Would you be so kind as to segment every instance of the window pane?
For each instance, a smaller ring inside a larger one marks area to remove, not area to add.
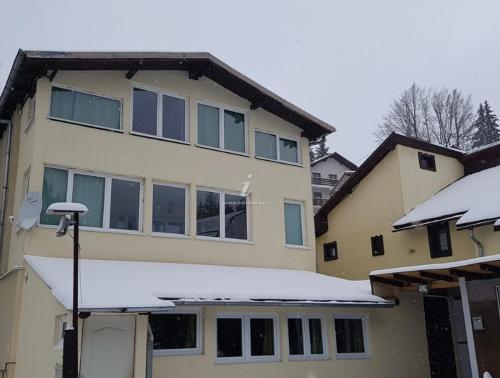
[[[285,230],[286,244],[293,245],[303,245],[302,227],[301,218],[301,205],[292,203],[285,203]]]
[[[219,318],[217,321],[217,357],[242,357],[242,319],[238,318]]]
[[[132,127],[133,131],[151,135],[157,135],[157,93],[137,88],[133,88],[133,125]]]
[[[245,137],[246,139],[245,130],[244,115],[236,112],[225,110],[224,113],[224,148],[228,150],[240,152],[244,153],[246,151],[245,144]]]
[[[42,197],[42,210],[40,216],[40,224],[57,225],[60,219],[60,216],[48,215],[46,213],[47,208],[53,203],[60,202],[66,202],[68,177],[68,173],[66,170],[53,168],[45,168],[44,173]]]
[[[321,319],[309,319],[309,331],[310,339],[311,353],[312,355],[317,354],[324,354],[323,347],[323,341],[322,326]]]
[[[154,338],[153,349],[191,349],[197,347],[197,314],[163,314],[159,315],[149,315],[149,321]]]
[[[112,179],[111,198],[110,221],[110,228],[114,229],[133,230],[138,230],[140,198],[140,182],[116,179]]]
[[[185,101],[182,99],[164,95],[162,97],[163,106],[162,109],[162,137],[184,141],[186,140],[185,129]]]
[[[180,234],[185,234],[185,221],[186,217],[185,196],[185,188],[160,185],[153,185],[153,232]]]
[[[304,355],[303,336],[302,319],[296,318],[289,318],[288,321],[288,328],[289,350],[289,355]]]
[[[226,194],[225,197],[225,237],[228,238],[247,240],[247,205],[246,203],[247,197],[243,196]]]
[[[362,319],[335,319],[335,326],[337,350],[337,353],[364,353],[365,351],[364,344]]]
[[[198,143],[202,145],[218,148],[220,147],[219,136],[219,110],[218,108],[205,105],[201,104],[198,104]]]
[[[220,237],[220,194],[214,192],[198,190],[197,193],[197,235],[216,237]]]
[[[297,142],[291,140],[280,138],[279,142],[280,154],[280,160],[291,162],[298,163],[298,157]]]
[[[56,87],[52,87],[51,101],[50,114],[53,117],[70,120],[74,119],[73,118],[74,98],[73,91],[61,88]]]
[[[73,120],[78,122],[116,129],[120,129],[120,109],[121,105],[119,101],[74,91],[75,96]]]
[[[256,318],[254,319],[250,319],[251,353],[252,356],[270,356],[274,355],[274,319]]]
[[[95,227],[102,227],[104,201],[105,179],[101,177],[97,177],[85,175],[74,174],[73,183],[73,193],[72,202],[82,203],[82,204],[86,205],[89,211],[79,219],[82,226]]]
[[[255,150],[256,156],[269,159],[277,160],[277,154],[276,137],[275,135],[259,132],[257,131],[255,134]]]

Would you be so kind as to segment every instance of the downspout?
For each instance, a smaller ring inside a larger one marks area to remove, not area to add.
[[[7,125],[7,142],[5,158],[4,176],[3,180],[2,193],[2,206],[0,210],[0,264],[3,258],[3,242],[5,230],[5,226],[6,212],[9,181],[11,162],[11,151],[13,130],[12,126],[12,122],[8,120],[1,120],[0,118],[0,123],[3,123]]]
[[[474,232],[474,228],[470,228],[470,232],[469,236],[472,241],[476,244],[478,250],[479,256],[479,257],[483,257],[484,255],[484,249],[483,245],[479,239],[475,236]]]

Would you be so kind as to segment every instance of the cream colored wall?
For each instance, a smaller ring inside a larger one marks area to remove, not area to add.
[[[139,71],[133,78],[134,82],[142,83],[188,97],[190,145],[186,145],[130,135],[132,82],[124,78],[125,72],[77,72],[59,71],[53,84],[65,85],[123,99],[123,133],[105,131],[47,119],[50,99],[50,82],[46,79],[39,79],[37,89],[36,119],[26,138],[33,138],[33,144],[21,153],[17,182],[26,168],[31,165],[31,190],[42,191],[44,165],[58,165],[71,168],[144,178],[144,233],[129,234],[83,231],[81,236],[82,258],[94,258],[161,261],[289,268],[294,269],[315,270],[314,241],[308,146],[308,140],[300,137],[301,129],[261,109],[250,111],[248,102],[206,78],[197,81],[188,79],[186,72]],[[268,204],[253,205],[250,212],[251,243],[232,243],[220,241],[195,240],[193,236],[195,225],[195,186],[204,186],[238,191],[242,182],[247,180],[249,174],[253,174],[249,190],[252,200]],[[250,156],[242,156],[196,147],[196,103],[207,100],[247,111],[249,131],[248,138]],[[190,184],[190,237],[186,239],[157,237],[151,235],[152,180]],[[302,167],[260,160],[254,157],[254,129],[261,129],[300,139]],[[54,229],[39,228],[30,233],[12,234],[11,265],[20,263],[22,254],[57,256],[69,256],[71,240],[67,238],[55,239]],[[305,201],[306,249],[285,248],[283,204],[284,198]],[[18,190],[16,197],[16,209],[23,197]]]
[[[153,377],[158,378],[168,376],[172,378],[191,377],[224,378],[245,376],[249,378],[282,377],[292,378],[331,377],[369,377],[400,378],[404,371],[404,376],[417,378],[429,376],[425,330],[422,302],[418,296],[403,295],[400,306],[388,309],[303,308],[289,307],[207,307],[203,308],[204,322],[203,355],[171,357],[155,357],[153,364]],[[281,357],[279,362],[235,364],[216,364],[216,317],[216,313],[241,313],[270,312],[277,315],[279,327],[279,336],[281,347]],[[288,361],[287,313],[324,313],[327,332],[329,356],[328,360],[306,361]],[[332,315],[337,313],[367,313],[369,318],[368,322],[371,357],[366,359],[352,360],[337,360]]]

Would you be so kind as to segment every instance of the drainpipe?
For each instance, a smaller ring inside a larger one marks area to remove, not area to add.
[[[13,131],[12,122],[8,120],[1,120],[0,118],[0,123],[3,123],[7,125],[7,142],[5,158],[4,176],[3,180],[2,193],[2,206],[0,210],[0,262],[2,261],[3,255],[3,242],[5,230],[6,209],[7,203],[7,199],[9,183],[10,170],[11,162],[11,157],[12,137]]]
[[[483,245],[479,239],[475,236],[474,232],[474,228],[471,228],[470,231],[470,238],[476,245],[478,250],[479,256],[479,257],[483,257],[484,255],[484,250]]]

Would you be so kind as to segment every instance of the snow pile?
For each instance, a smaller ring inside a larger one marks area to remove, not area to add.
[[[478,223],[489,220],[500,218],[500,202],[498,194],[500,193],[500,166],[498,166],[463,177],[442,190],[426,201],[418,205],[406,215],[394,223],[393,227],[397,229],[428,222],[432,220],[454,217],[459,218],[457,222],[457,227]]]
[[[311,304],[337,305],[342,304],[363,305],[386,305],[390,303],[372,294],[369,281],[352,281],[311,272],[279,269],[253,268],[207,265],[103,260],[80,260],[81,290],[80,306],[81,310],[114,309],[153,309],[173,307],[173,301],[188,303],[215,303],[226,302],[241,303],[284,302],[304,305]],[[27,262],[51,289],[54,296],[65,308],[70,309],[72,302],[72,259],[31,256],[24,256]]]

